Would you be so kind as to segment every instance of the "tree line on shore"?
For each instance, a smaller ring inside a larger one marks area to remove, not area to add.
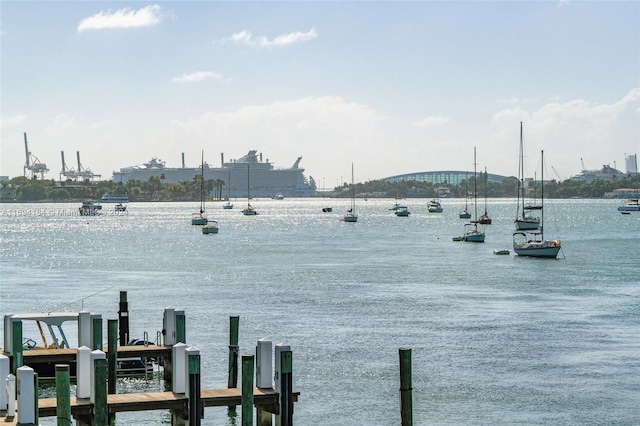
[[[104,193],[123,195],[127,195],[131,201],[198,201],[200,196],[201,176],[197,175],[190,181],[175,183],[164,183],[163,177],[151,177],[148,181],[130,180],[125,183],[110,181],[90,181],[80,182],[69,180],[62,182],[21,176],[0,182],[0,200],[6,202],[16,201],[25,202],[45,201],[60,202],[90,199],[100,199]],[[431,183],[408,180],[393,182],[374,180],[355,184],[355,192],[361,196],[374,197],[407,198],[427,198],[437,196],[438,188],[446,188],[456,197],[462,198],[471,195],[467,188],[473,188],[473,176],[468,182],[462,181],[457,186],[444,183],[435,185]],[[611,180],[598,180],[591,182],[583,182],[568,179],[560,182],[555,180],[545,181],[544,188],[544,198],[601,198],[607,193],[620,188],[640,188],[640,174]],[[487,175],[480,172],[477,177],[478,197],[485,197],[485,190],[487,198],[512,198],[518,195],[518,179],[514,177],[507,177],[500,182],[486,181]],[[209,200],[222,200],[225,188],[222,180],[206,180],[203,184]],[[351,193],[351,183],[345,183],[328,193],[320,192],[317,196],[349,197]],[[539,198],[541,189],[539,184],[532,183],[527,187],[528,197]]]

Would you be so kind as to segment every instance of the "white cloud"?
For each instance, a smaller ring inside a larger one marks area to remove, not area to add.
[[[414,122],[415,127],[428,128],[432,128],[441,126],[449,122],[451,120],[447,117],[439,116],[429,116],[419,121]]]
[[[630,140],[629,137],[637,137],[638,118],[629,120],[626,115],[635,112],[640,101],[640,88],[633,88],[621,99],[608,104],[604,103],[599,104],[580,99],[545,104],[536,109],[528,110],[519,107],[498,111],[493,115],[491,124],[493,134],[487,138],[486,146],[492,154],[496,164],[512,161],[516,165],[513,156],[517,154],[520,120],[524,123],[525,150],[533,157],[544,149],[548,164],[563,164],[564,168],[559,167],[562,177],[566,178],[578,172],[583,158],[587,169],[601,168],[603,164],[613,164],[616,159],[622,158],[624,153],[632,152],[640,148],[639,140]],[[637,126],[635,132],[628,124]]]
[[[188,74],[184,74],[178,77],[171,78],[171,83],[191,83],[203,81],[209,79],[216,79],[221,80],[223,79],[222,75],[213,72],[207,71],[198,71]]]
[[[68,114],[58,114],[53,120],[52,124],[47,127],[47,131],[52,134],[57,134],[77,127],[75,117]]]
[[[102,11],[96,14],[82,20],[78,26],[77,31],[80,32],[92,30],[96,30],[122,28],[135,28],[153,26],[159,24],[162,20],[160,5],[152,5],[136,10],[125,8],[112,13],[111,11]]]
[[[264,36],[255,37],[247,30],[243,30],[237,33],[232,34],[226,41],[251,46],[255,46],[268,48],[285,46],[311,40],[317,38],[318,34],[314,27],[312,29],[306,32],[295,32],[279,35],[271,40]]]
[[[15,116],[9,117],[5,119],[0,119],[0,128],[8,128],[21,125],[26,122],[28,116],[24,115],[17,115]]]

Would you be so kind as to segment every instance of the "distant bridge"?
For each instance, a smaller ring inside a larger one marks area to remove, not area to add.
[[[446,184],[456,186],[473,176],[473,173],[466,171],[430,171],[424,172],[411,173],[393,176],[381,179],[382,181],[391,182],[413,181],[430,183],[434,185],[441,184]],[[507,177],[500,175],[487,173],[488,181],[498,183],[503,181]]]

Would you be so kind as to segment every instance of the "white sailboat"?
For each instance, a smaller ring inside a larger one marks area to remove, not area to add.
[[[204,166],[203,151],[202,153],[201,171],[200,182],[200,208],[198,212],[192,214],[191,225],[206,225],[208,221],[205,213],[204,190]]]
[[[344,216],[342,220],[345,222],[355,223],[359,219],[356,213],[355,202],[355,190],[354,179],[353,162],[352,164],[352,172],[351,195],[351,207]]]
[[[522,231],[523,230],[537,230],[540,226],[540,218],[532,216],[529,212],[529,210],[539,210],[538,206],[525,206],[524,177],[524,172],[523,159],[524,155],[523,150],[523,136],[522,121],[520,124],[520,149],[519,156],[520,160],[519,165],[519,180],[518,193],[517,212],[515,221],[514,221],[516,230]],[[519,209],[522,203],[522,210]]]
[[[257,215],[258,214],[256,210],[251,206],[250,201],[250,168],[248,162],[247,165],[247,206],[246,208],[242,210],[242,213],[247,216]]]
[[[471,222],[464,225],[464,234],[461,241],[472,242],[485,242],[485,234],[483,230],[478,228],[477,201],[477,184],[476,161],[476,149],[474,146],[474,206],[475,214],[474,216],[475,220]]]
[[[227,183],[228,190],[227,203],[223,205],[223,209],[233,209],[233,204],[230,203],[230,177],[231,173],[229,171],[229,177]]]
[[[520,231],[513,233],[513,248],[517,255],[522,256],[545,258],[556,258],[561,248],[561,243],[557,240],[545,240],[544,237],[544,151],[541,151],[542,176],[541,183],[541,204],[540,208],[541,214],[540,225],[539,230],[533,230],[528,233]],[[529,238],[527,234],[531,236]]]

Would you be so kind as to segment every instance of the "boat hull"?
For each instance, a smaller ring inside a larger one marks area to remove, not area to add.
[[[516,219],[515,222],[515,226],[516,230],[522,231],[525,230],[535,230],[539,229],[540,225],[540,221],[536,219]]]
[[[358,216],[353,214],[348,214],[344,216],[343,221],[346,222],[353,223],[357,222],[358,218]]]
[[[217,234],[219,230],[218,226],[217,225],[213,225],[209,224],[202,227],[202,233],[205,234]]]
[[[207,218],[203,217],[194,217],[193,219],[192,217],[191,224],[194,225],[198,225],[202,226],[207,224],[208,222]]]
[[[475,233],[470,233],[463,236],[463,241],[468,242],[474,242],[481,243],[485,242],[485,234],[480,232],[473,232]]]
[[[531,241],[520,244],[514,243],[513,247],[514,251],[517,255],[526,257],[549,258],[556,258],[561,248],[560,242],[556,240],[546,240],[544,241]]]

